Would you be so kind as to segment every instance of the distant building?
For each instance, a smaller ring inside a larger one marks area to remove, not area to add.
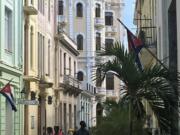
[[[122,30],[123,29],[116,19],[122,17],[123,1],[119,0],[107,1],[109,0],[93,0],[89,1],[85,0],[58,0],[58,14],[57,18],[59,23],[60,30],[66,32],[77,44],[77,48],[80,54],[78,57],[77,70],[76,74],[78,79],[81,83],[83,92],[82,90],[80,98],[79,115],[78,113],[79,120],[85,120],[89,127],[97,125],[96,124],[96,108],[97,103],[101,104],[100,103],[107,98],[116,99],[119,97],[119,92],[120,88],[119,81],[110,73],[104,82],[101,87],[96,79],[94,82],[92,78],[93,74],[98,75],[97,72],[92,72],[92,70],[98,60],[96,53],[102,50],[102,48],[108,47],[116,41],[120,41],[123,35]]]

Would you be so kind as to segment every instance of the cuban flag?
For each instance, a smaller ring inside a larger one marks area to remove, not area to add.
[[[134,51],[135,55],[136,55],[136,59],[135,60],[140,70],[144,69],[143,68],[140,61],[139,57],[139,53],[144,46],[144,45],[141,40],[142,39],[137,38],[126,26],[127,25],[123,25],[125,24],[119,19],[117,19],[124,27],[127,31],[128,44],[129,50],[130,51]]]
[[[127,29],[127,33],[128,43],[129,51],[134,51],[134,52],[136,56],[136,62],[140,70],[142,70],[142,66],[139,58],[139,53],[143,47],[144,46],[141,40],[135,36],[132,32]]]
[[[12,108],[12,111],[13,109],[16,113],[17,109],[15,105],[14,98],[12,94],[11,89],[10,83],[9,83],[7,84],[0,90],[0,94],[1,94],[6,97],[6,98],[10,104]]]

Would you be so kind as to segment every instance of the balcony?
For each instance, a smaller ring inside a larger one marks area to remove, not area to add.
[[[35,76],[24,75],[23,78],[24,81],[35,82],[39,81],[39,78]]]
[[[105,88],[97,87],[96,88],[96,97],[100,97],[100,98],[105,96],[106,94],[106,89]]]
[[[34,5],[30,4],[25,4],[27,5],[24,5],[23,9],[25,14],[30,15],[37,15],[38,14],[38,10],[37,9]]]
[[[67,23],[67,17],[63,15],[58,15],[58,19],[57,19],[59,24],[62,26],[65,26]]]
[[[106,26],[106,33],[115,34],[118,32],[117,27],[113,26]]]
[[[106,97],[109,99],[117,99],[118,95],[117,92],[116,92],[113,90],[106,90]]]
[[[94,20],[95,27],[98,28],[103,28],[105,26],[105,22],[104,18],[100,18],[96,17]]]
[[[44,88],[51,88],[53,85],[53,81],[47,76],[42,76],[40,79],[39,83],[39,87]]]
[[[70,95],[74,94],[75,96],[79,96],[78,95],[82,90],[80,88],[80,82],[75,78],[69,75],[64,75],[63,78],[63,83],[61,83],[60,82],[59,87],[62,87],[64,92],[67,93],[71,94]]]

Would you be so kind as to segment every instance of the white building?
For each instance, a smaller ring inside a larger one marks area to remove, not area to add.
[[[122,28],[116,18],[122,18],[123,0],[59,0],[57,6],[58,4],[58,17],[57,17],[61,30],[65,31],[77,44],[77,48],[80,54],[78,58],[77,66],[78,66],[76,74],[78,79],[81,83],[81,87],[83,91],[81,92],[81,96],[79,96],[79,112],[78,116],[79,120],[84,120],[87,124],[88,128],[96,125],[96,107],[97,103],[102,101],[102,95],[104,100],[107,97],[113,98],[113,99],[118,97],[120,88],[119,82],[113,75],[109,75],[100,87],[98,81],[93,81],[92,77],[94,73],[92,71],[96,63],[96,53],[102,50],[102,48],[109,47],[113,42],[118,41],[122,38],[123,33],[121,32]]]

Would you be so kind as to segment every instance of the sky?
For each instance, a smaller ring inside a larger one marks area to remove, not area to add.
[[[125,6],[124,5],[123,17],[123,21],[122,19],[123,23],[130,29],[128,30],[131,30],[134,34],[136,30],[135,28],[137,27],[133,24],[134,10],[135,4],[135,0],[124,0]],[[125,45],[127,45],[127,37],[125,37],[124,42]]]

